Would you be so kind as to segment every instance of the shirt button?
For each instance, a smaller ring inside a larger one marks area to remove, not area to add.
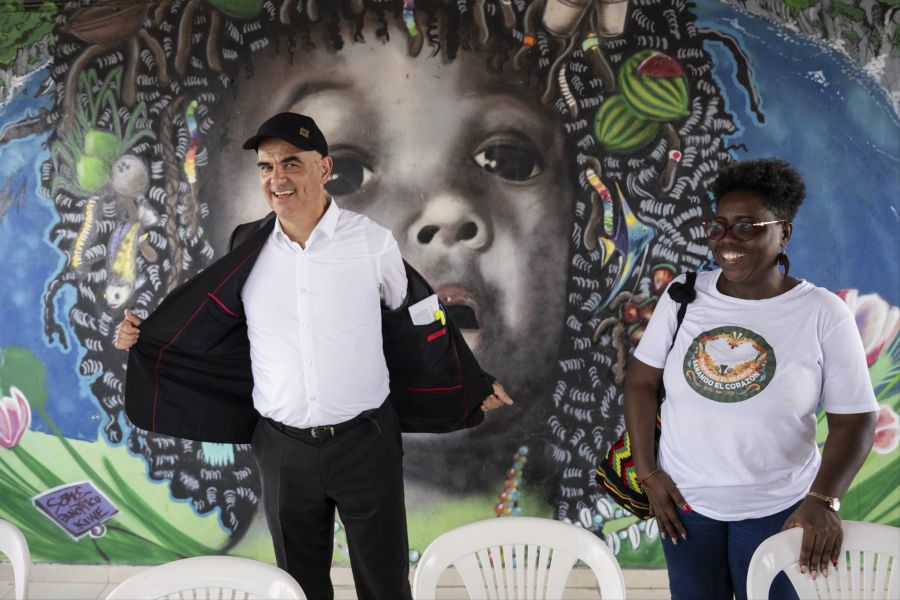
[[[304,322],[303,325],[304,328],[309,328],[309,324],[308,322]]]
[[[307,365],[312,365],[312,361],[311,359],[307,359],[306,362]]]
[[[310,399],[311,402],[315,402],[317,401],[317,397],[315,396],[311,396]]]

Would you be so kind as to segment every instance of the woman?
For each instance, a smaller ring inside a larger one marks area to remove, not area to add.
[[[703,223],[711,252],[722,269],[698,274],[695,300],[690,303],[674,344],[676,305],[667,295],[661,300],[632,359],[625,384],[625,416],[634,451],[637,473],[659,524],[673,598],[745,598],[747,565],[761,541],[785,528],[802,527],[805,533],[799,558],[801,571],[827,576],[829,564],[838,560],[842,537],[838,505],[872,445],[877,407],[868,375],[862,344],[851,312],[836,295],[790,275],[785,248],[792,234],[792,221],[805,193],[799,173],[777,158],[733,163],[721,170],[712,191],[716,199],[715,219]],[[821,459],[815,442],[817,405],[824,403],[829,432]],[[666,389],[658,461],[653,446],[658,393],[662,384]],[[769,597],[797,597],[783,573],[774,583]]]

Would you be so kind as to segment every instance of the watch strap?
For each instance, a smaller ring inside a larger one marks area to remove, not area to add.
[[[829,496],[812,491],[809,491],[807,495],[813,497],[822,501],[826,503],[831,510],[837,512],[837,509],[835,505],[839,503],[838,498]]]

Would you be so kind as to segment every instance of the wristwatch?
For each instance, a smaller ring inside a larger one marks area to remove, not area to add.
[[[831,510],[835,512],[838,512],[840,508],[840,499],[836,497],[832,497],[821,494],[816,492],[810,491],[807,495],[813,497],[826,503]]]

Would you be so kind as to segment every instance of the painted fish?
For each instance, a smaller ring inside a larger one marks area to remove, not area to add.
[[[639,259],[645,258],[649,245],[656,235],[655,228],[639,220],[628,204],[617,182],[615,183],[617,206],[614,212],[615,232],[609,240],[612,244],[611,251],[609,244],[604,244],[606,251],[605,263],[610,261],[612,254],[617,254],[620,266],[615,280],[611,289],[599,308],[604,308],[619,293],[631,276]]]

